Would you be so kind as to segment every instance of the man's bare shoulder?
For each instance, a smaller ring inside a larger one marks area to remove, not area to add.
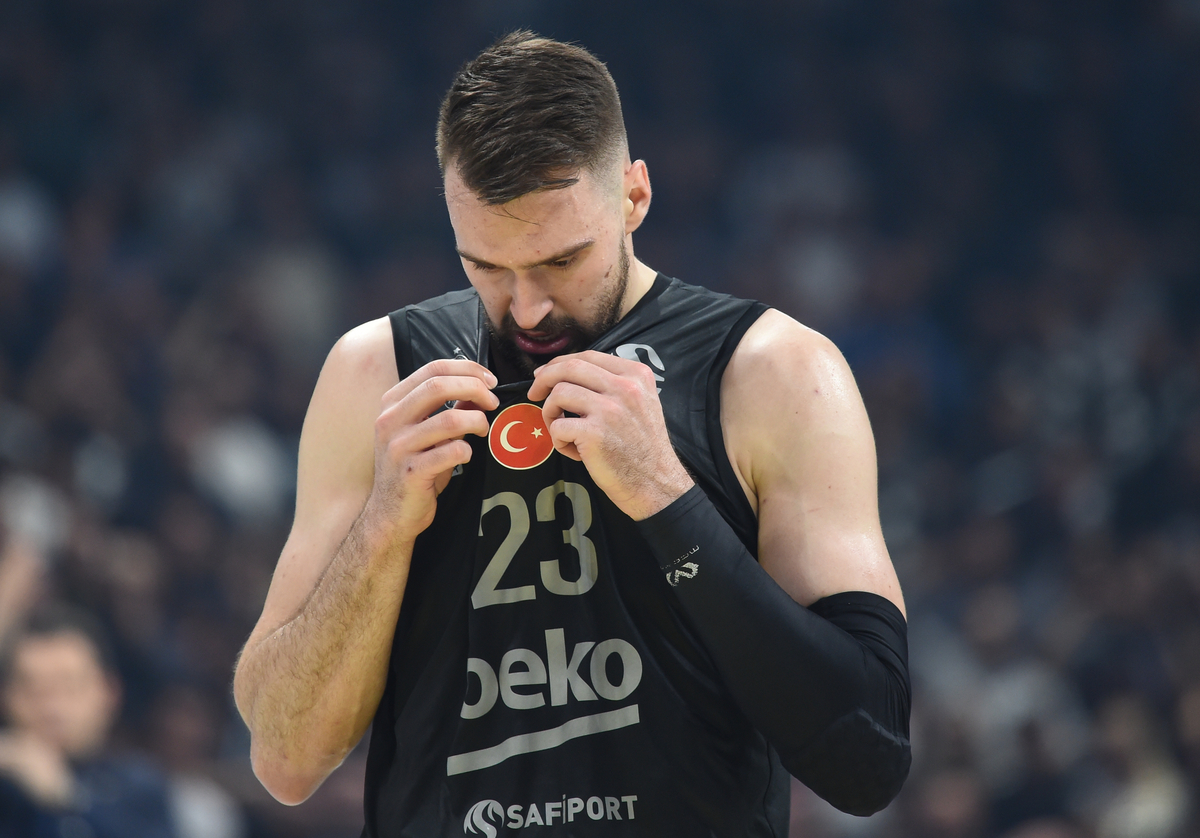
[[[873,442],[860,395],[849,366],[832,340],[775,309],[766,311],[748,330],[735,351],[723,376],[721,394],[721,421],[729,455],[754,506],[767,470],[789,467],[786,456],[793,467],[813,453],[811,448],[826,445],[831,435],[843,438],[850,435],[873,456]]]
[[[328,497],[346,491],[360,504],[371,483],[373,472],[374,423],[379,414],[383,397],[399,381],[388,318],[384,317],[360,325],[343,335],[329,352],[313,392],[301,435],[298,482],[298,513],[310,496],[323,497],[322,504],[328,502]]]
[[[398,378],[391,326],[388,317],[384,316],[364,323],[345,333],[336,343],[330,352],[326,364],[327,368],[349,378],[359,385],[376,384],[386,384],[380,394],[398,382]]]
[[[830,339],[776,309],[769,309],[746,331],[732,357],[724,379],[726,385],[741,388],[752,385],[765,376],[777,376],[776,388],[792,391],[802,384],[840,378],[849,371],[840,352]]]

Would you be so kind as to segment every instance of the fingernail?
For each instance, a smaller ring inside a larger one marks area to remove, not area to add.
[[[487,375],[487,379],[490,387],[494,387],[498,384],[498,380],[495,375],[488,371]]]

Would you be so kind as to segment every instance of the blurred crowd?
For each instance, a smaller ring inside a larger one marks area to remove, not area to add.
[[[520,25],[588,46],[610,65],[622,94],[633,155],[648,161],[655,206],[636,238],[638,257],[670,276],[767,301],[835,339],[855,371],[877,434],[883,527],[907,597],[914,690],[914,772],[897,802],[869,820],[842,816],[796,785],[791,834],[805,838],[1198,838],[1200,828],[1200,5],[1196,0],[753,0],[743,4],[616,1],[578,9],[547,0],[369,3],[364,0],[31,0],[0,4],[0,650],[0,834],[204,838],[343,838],[361,828],[362,752],[356,752],[311,801],[291,810],[272,801],[250,775],[247,738],[230,700],[231,665],[256,619],[290,520],[298,430],[324,354],[345,328],[464,283],[446,218],[432,142],[437,103],[455,68],[499,34]],[[157,824],[108,832],[121,788],[138,812],[161,811]],[[53,816],[18,823],[22,794]]]

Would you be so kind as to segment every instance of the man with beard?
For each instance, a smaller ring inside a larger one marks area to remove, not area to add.
[[[843,810],[866,815],[889,803],[907,774],[909,692],[903,602],[879,527],[873,440],[860,397],[842,357],[828,341],[775,310],[666,278],[635,258],[632,239],[652,196],[645,162],[630,160],[616,88],[604,65],[583,49],[519,32],[503,38],[461,69],[441,107],[437,145],[451,223],[470,286],[353,329],[334,346],[318,382],[301,437],[296,517],[260,618],[239,660],[234,692],[253,737],[251,760],[262,783],[282,802],[302,802],[338,764],[373,722],[365,795],[366,835],[491,835],[534,827],[548,835],[785,835],[790,772]]]

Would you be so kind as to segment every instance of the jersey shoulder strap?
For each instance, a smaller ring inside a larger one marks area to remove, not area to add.
[[[668,430],[677,453],[752,554],[757,555],[757,519],[730,463],[721,426],[721,382],[728,363],[746,332],[769,307],[760,302],[731,296],[660,275],[652,288],[612,330],[599,339],[593,348],[647,364],[656,375]]]
[[[454,291],[389,313],[398,372],[401,380],[429,361],[441,358],[462,357],[486,365],[487,340],[483,309],[473,288]]]

